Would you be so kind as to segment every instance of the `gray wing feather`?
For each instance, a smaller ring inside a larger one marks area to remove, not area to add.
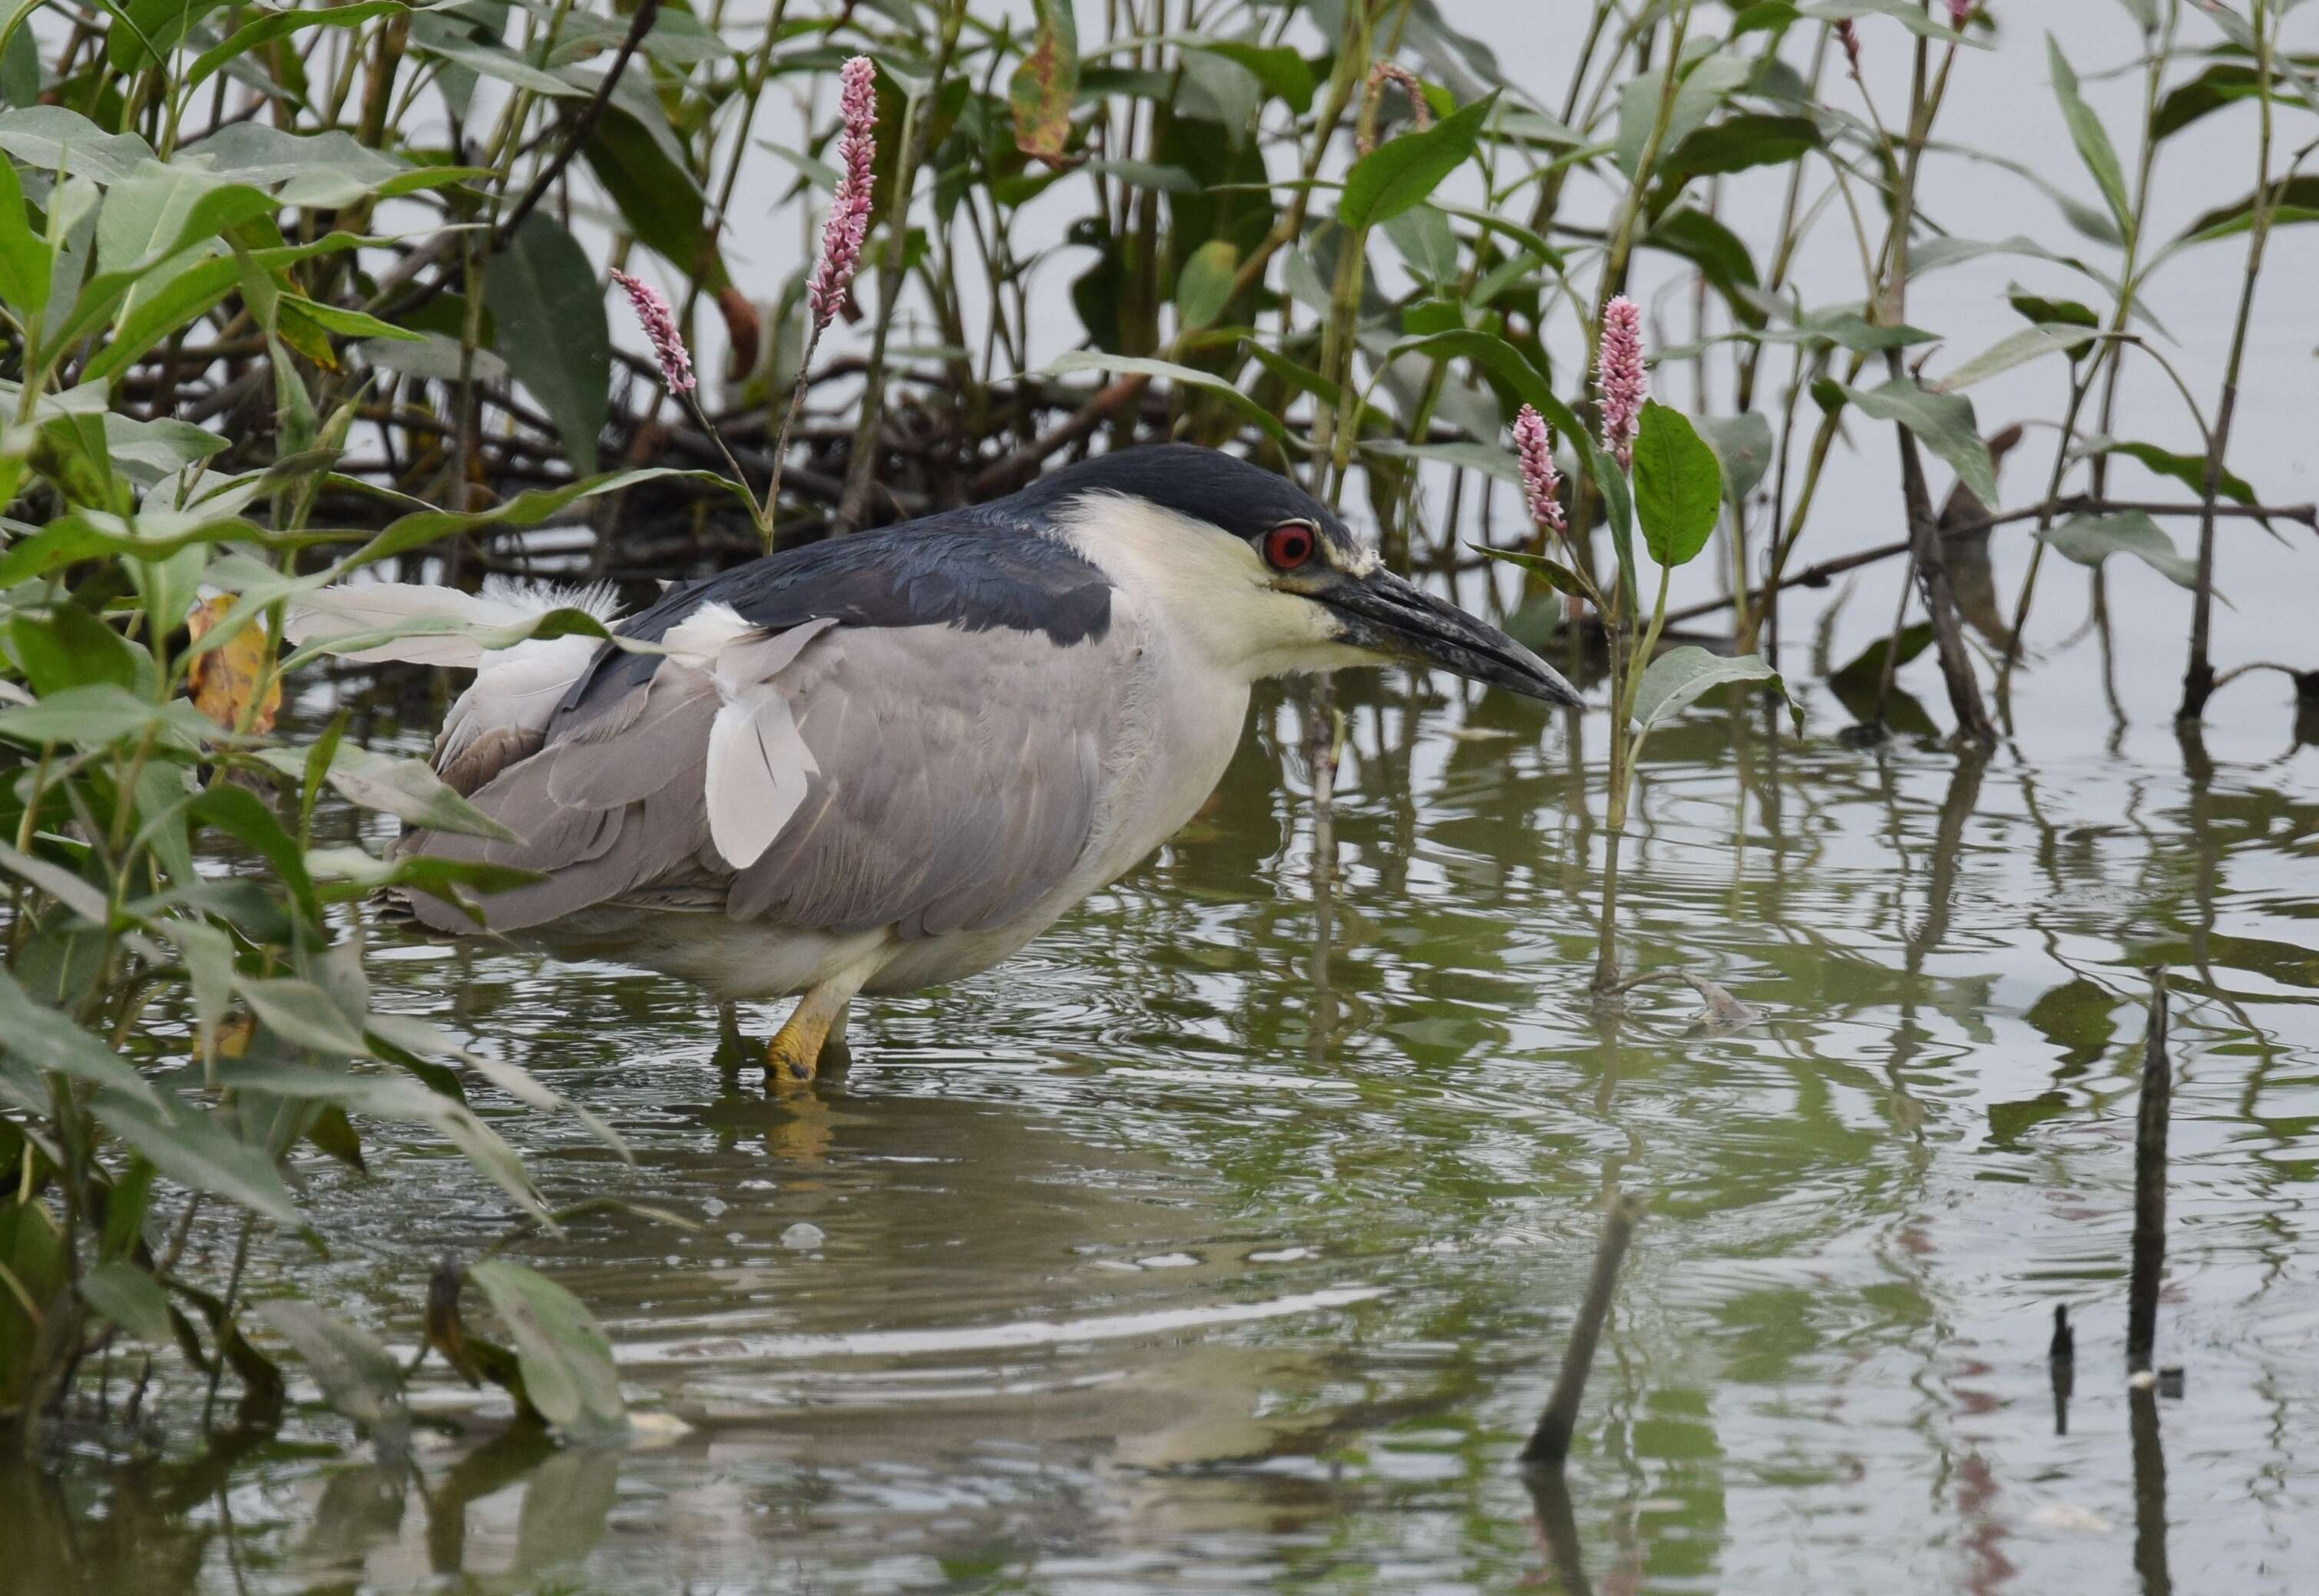
[[[1114,711],[1102,663],[1103,644],[1091,640],[1062,648],[1036,635],[925,627],[839,632],[824,657],[827,667],[794,705],[799,729],[822,771],[808,780],[808,800],[762,858],[735,877],[727,908],[734,917],[844,932],[893,924],[905,938],[988,928],[1009,921],[1062,882],[1092,839],[1100,789],[1102,741]]]
[[[730,917],[842,933],[893,925],[905,939],[1003,925],[1062,883],[1088,846],[1096,825],[1105,749],[1117,713],[1101,639],[1059,646],[1041,635],[927,626],[742,634],[708,661],[664,661],[649,681],[491,780],[470,800],[521,838],[518,843],[420,833],[411,844],[428,854],[508,864],[542,872],[546,879],[483,900],[492,930],[536,927],[607,902],[699,897],[720,881]],[[420,897],[412,905],[423,921],[450,932],[474,928],[454,906]]]

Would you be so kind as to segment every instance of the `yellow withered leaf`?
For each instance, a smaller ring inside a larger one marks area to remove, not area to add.
[[[271,731],[283,699],[279,678],[268,672],[267,639],[262,624],[253,620],[227,642],[196,657],[189,675],[189,691],[195,705],[207,717],[230,729],[246,729],[258,734]],[[235,600],[228,594],[195,605],[186,618],[190,638],[198,640],[230,611]],[[251,715],[249,708],[264,681],[264,694]]]

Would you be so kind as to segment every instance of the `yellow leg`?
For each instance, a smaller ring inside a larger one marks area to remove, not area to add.
[[[839,1031],[838,1047],[843,1048],[842,1029],[849,1002],[881,960],[866,960],[807,991],[768,1046],[766,1073],[774,1079],[802,1083],[813,1080],[820,1059],[835,1028]]]

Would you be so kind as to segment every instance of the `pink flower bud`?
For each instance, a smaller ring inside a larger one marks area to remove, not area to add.
[[[616,267],[611,273],[612,278],[627,294],[633,309],[647,338],[670,393],[680,396],[690,392],[697,386],[690,357],[678,329],[676,319],[669,302],[653,286]]]
[[[1948,0],[1948,10],[1950,24],[1954,30],[1962,32],[1965,27],[1974,8],[1974,0]]]
[[[873,64],[866,56],[849,58],[841,71],[843,129],[839,142],[841,175],[823,230],[820,256],[808,284],[808,298],[817,333],[826,329],[844,305],[858,265],[871,220],[876,119]]]
[[[1560,536],[1566,532],[1565,515],[1557,499],[1559,478],[1553,460],[1551,434],[1539,413],[1529,404],[1522,405],[1513,424],[1512,432],[1524,489],[1525,501],[1533,520],[1541,528]]]
[[[1847,19],[1837,22],[1834,24],[1836,35],[1845,53],[1851,72],[1857,78],[1860,71],[1861,49],[1854,22]]]
[[[1597,381],[1602,410],[1603,446],[1614,455],[1622,469],[1631,467],[1632,446],[1639,427],[1640,411],[1647,392],[1638,307],[1623,294],[1611,299],[1604,309],[1598,355]]]

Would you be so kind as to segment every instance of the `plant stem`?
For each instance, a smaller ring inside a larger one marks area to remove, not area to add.
[[[2214,589],[2215,511],[2238,397],[2239,382],[2255,289],[2268,239],[2273,206],[2269,165],[2273,130],[2271,84],[2274,39],[2266,0],[2253,0],[2250,14],[2256,38],[2257,96],[2259,108],[2258,177],[2251,211],[2249,244],[2222,392],[2209,440],[2202,494],[2203,504],[2189,654],[2178,719],[2197,721],[2214,689],[2215,674],[2209,656]]]
[[[906,112],[880,270],[880,299],[873,327],[871,350],[864,374],[862,406],[851,448],[844,490],[831,524],[834,535],[857,528],[863,518],[875,469],[878,433],[881,422],[886,352],[892,320],[905,286],[903,266],[907,243],[909,212],[916,173],[925,158],[930,140],[931,124],[955,50],[966,13],[966,0],[952,0],[944,10],[938,48],[924,95],[911,100]]]

